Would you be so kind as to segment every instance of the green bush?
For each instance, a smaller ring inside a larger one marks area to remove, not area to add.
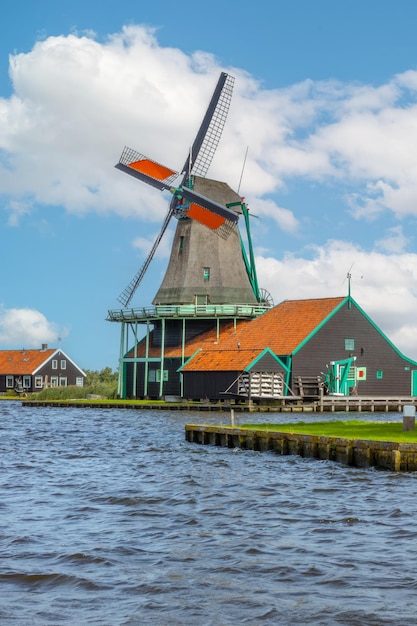
[[[85,399],[91,395],[99,396],[105,399],[113,399],[117,398],[118,372],[113,372],[109,366],[100,371],[85,370],[86,374],[86,383],[84,387],[75,386],[55,387],[46,388],[41,391],[30,394],[31,399],[48,400],[58,400]]]
[[[37,393],[31,394],[31,399],[50,400],[86,399],[88,395],[97,395],[103,398],[114,399],[117,395],[117,385],[112,382],[108,383],[99,383],[83,387],[76,386],[54,387],[44,389]]]

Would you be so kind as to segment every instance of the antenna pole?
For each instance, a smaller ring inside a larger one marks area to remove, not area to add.
[[[350,270],[347,274],[348,286],[348,307],[350,310],[352,306],[351,297],[351,275]]]
[[[248,153],[248,146],[247,146],[243,163],[241,174],[237,191],[237,193],[239,193],[242,180],[245,167],[247,157]]]

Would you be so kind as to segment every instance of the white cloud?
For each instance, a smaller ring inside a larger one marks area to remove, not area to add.
[[[54,323],[49,321],[43,314],[36,310],[28,308],[23,308],[19,309],[15,308],[7,309],[0,306],[0,344],[5,347],[28,348],[34,348],[41,347],[42,343],[55,344],[61,339],[68,334],[68,330],[59,331]]]
[[[225,69],[236,77],[235,90],[223,137],[208,174],[237,188],[242,176],[241,193],[248,198],[252,213],[262,218],[263,248],[270,249],[277,229],[296,237],[315,222],[307,212],[313,206],[321,223],[336,223],[343,213],[343,229],[353,219],[378,219],[389,213],[393,221],[417,215],[417,71],[406,71],[380,86],[309,80],[283,89],[267,90],[245,72],[237,68],[221,68],[212,55],[200,52],[188,55],[178,49],[160,47],[153,30],[142,26],[129,26],[100,43],[91,34],[50,37],[36,44],[31,52],[11,56],[10,75],[14,91],[9,99],[0,99],[0,186],[11,226],[19,226],[34,205],[61,207],[72,213],[109,212],[155,223],[155,232],[167,211],[169,198],[113,169],[125,144],[173,168],[181,168],[200,123],[220,71]],[[257,258],[260,282],[276,299],[339,295],[347,292],[346,274],[352,265],[352,296],[406,354],[417,357],[416,291],[417,255],[404,252],[411,239],[403,228],[390,222],[391,230],[373,244],[374,251],[368,252],[355,243],[332,241],[280,259],[262,255]],[[0,311],[0,341],[31,345],[56,341],[59,332],[41,313],[27,309]],[[303,219],[272,195],[306,183],[330,189],[335,208],[325,216],[314,202],[308,203]],[[145,228],[133,245],[145,253],[151,238]],[[158,254],[169,254],[167,234]],[[249,146],[248,155],[242,177],[243,159]]]
[[[406,246],[410,240],[403,234],[403,230],[401,226],[396,226],[389,229],[386,237],[375,242],[377,249],[379,249],[383,252],[392,253],[401,253],[405,251]]]
[[[276,204],[273,200],[269,199],[264,200],[254,198],[254,208],[253,213],[255,217],[271,219],[277,224],[282,231],[287,232],[294,232],[298,229],[299,223],[292,211],[278,206]],[[249,202],[249,210],[251,211],[252,204]]]
[[[166,210],[166,198],[112,169],[126,144],[174,168],[181,167],[206,107],[221,68],[212,55],[201,52],[188,55],[178,49],[160,47],[152,29],[141,26],[129,26],[100,43],[91,34],[50,37],[37,43],[29,53],[11,56],[10,73],[15,93],[9,98],[0,100],[0,187],[11,198],[8,208],[19,220],[19,203],[37,203],[64,207],[70,212],[111,211],[123,215],[136,215],[142,220],[159,221]],[[339,198],[342,203],[346,192],[357,218],[387,210],[398,216],[417,214],[417,72],[407,71],[381,86],[306,81],[283,89],[266,90],[244,71],[234,68],[229,71],[236,76],[235,92],[221,147],[217,152],[210,173],[236,187],[240,178],[245,149],[250,146],[243,181],[242,193],[257,198],[273,193],[294,177],[342,185]],[[278,226],[290,226],[279,210],[276,214]]]
[[[176,220],[172,218],[171,224],[168,228],[154,253],[155,257],[168,259],[171,251],[171,245],[174,229],[177,224]],[[146,237],[139,236],[135,237],[132,244],[134,248],[138,249],[143,262],[150,252],[160,233],[158,231],[150,234]]]

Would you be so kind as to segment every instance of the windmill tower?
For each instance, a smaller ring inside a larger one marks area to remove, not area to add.
[[[182,169],[178,172],[155,161],[129,148],[125,148],[116,168],[161,191],[171,191],[172,197],[165,220],[148,256],[142,266],[118,298],[125,309],[121,311],[109,311],[108,320],[122,323],[121,351],[119,375],[119,395],[126,397],[160,397],[167,394],[181,395],[181,379],[166,367],[166,351],[176,346],[179,352],[171,369],[178,368],[188,356],[186,352],[186,341],[215,326],[219,334],[221,321],[258,317],[269,305],[258,287],[249,227],[248,211],[240,196],[225,183],[205,178],[220,139],[231,101],[234,79],[226,73],[221,73],[202,123]],[[164,278],[153,299],[153,308],[145,309],[128,308],[146,272],[172,217],[178,219],[168,265]],[[243,216],[245,221],[250,256],[246,252],[238,226],[238,220]],[[138,345],[136,331],[138,323],[147,324],[146,338]],[[134,349],[129,351],[129,342],[125,332],[134,329]]]

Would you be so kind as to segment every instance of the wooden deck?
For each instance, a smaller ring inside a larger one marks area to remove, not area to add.
[[[117,400],[113,401],[99,400],[90,401],[78,400],[40,400],[22,399],[22,405],[28,407],[37,407],[44,406],[62,407],[122,409],[140,409],[186,411],[229,412],[233,410],[237,413],[255,412],[264,413],[269,412],[273,413],[286,412],[296,413],[347,412],[402,412],[405,405],[417,405],[417,397],[386,397],[382,398],[354,396],[349,397],[335,396],[324,396],[318,400],[306,401],[299,397],[293,397],[289,396],[274,402],[254,403],[212,402],[208,401],[194,402],[181,401],[175,402],[129,401]]]
[[[405,405],[416,405],[416,397],[381,397],[349,396],[323,396],[318,400],[313,402],[315,412],[332,412],[339,411],[350,412],[348,411],[359,412],[365,411],[372,412],[402,412]]]

